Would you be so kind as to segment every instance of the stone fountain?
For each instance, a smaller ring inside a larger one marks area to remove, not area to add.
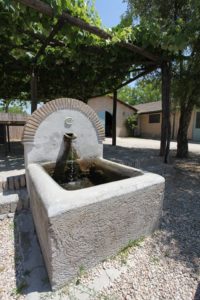
[[[103,159],[103,148],[104,130],[95,112],[83,102],[73,99],[64,98],[49,102],[32,114],[25,127],[23,139],[25,154],[26,175],[31,208],[38,237],[51,284],[53,289],[61,287],[78,274],[81,267],[87,269],[94,266],[103,260],[115,254],[130,241],[152,233],[158,227],[161,214],[164,189],[164,178],[158,175],[146,172]]]

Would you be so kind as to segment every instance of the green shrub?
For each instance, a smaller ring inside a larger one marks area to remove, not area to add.
[[[134,136],[134,131],[136,127],[137,129],[137,122],[138,116],[137,114],[133,114],[129,116],[126,120],[126,125],[128,132],[130,136]]]

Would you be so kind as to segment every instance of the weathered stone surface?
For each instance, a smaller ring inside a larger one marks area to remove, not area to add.
[[[12,177],[8,177],[7,179],[8,185],[8,189],[10,190],[14,190],[14,184],[13,175]]]
[[[11,194],[3,195],[5,194],[0,194],[0,214],[4,214],[11,213],[15,212],[17,205],[19,199],[17,194]]]
[[[4,182],[3,178],[0,177],[0,192],[4,191],[3,190]]]
[[[18,200],[18,194],[16,197],[16,201],[11,202],[10,205],[10,212],[13,213],[15,212],[17,207],[18,202],[19,198]]]
[[[164,180],[161,176],[149,173],[144,174],[137,170],[101,159],[102,164],[110,164],[121,173],[133,172],[134,176],[136,171],[141,175],[139,176],[85,189],[71,192],[61,189],[43,169],[40,165],[34,164],[30,164],[28,168],[30,182],[31,206],[38,235],[52,286],[54,289],[63,285],[72,277],[76,276],[81,266],[87,269],[95,265],[102,260],[116,253],[130,241],[149,234],[153,232],[158,226],[162,208],[162,202],[164,187]]]
[[[103,149],[102,138],[103,127],[98,119],[97,115],[90,107],[79,101],[72,99],[63,99],[54,100],[56,106],[53,112],[51,106],[51,102],[45,105],[43,109],[37,111],[29,120],[34,119],[39,113],[40,117],[40,120],[34,130],[33,135],[29,131],[29,121],[25,128],[24,144],[25,154],[25,164],[27,165],[32,162],[47,161],[57,161],[62,154],[64,145],[63,140],[64,133],[73,133],[77,135],[77,139],[74,143],[74,147],[79,157],[82,158],[101,157]],[[48,113],[45,112],[45,107],[47,107]],[[64,106],[60,105],[63,101]],[[67,120],[71,120],[69,124]],[[30,133],[30,137],[26,136]]]
[[[20,189],[18,193],[22,208],[23,209],[28,209],[30,206],[29,201],[29,197],[28,192],[26,188],[21,188],[23,189]]]
[[[14,185],[14,189],[17,190],[20,188],[19,176],[15,176],[13,177]]]
[[[20,178],[20,187],[22,187],[22,188],[26,186],[26,184],[25,175],[21,175]]]
[[[16,210],[19,211],[23,209],[23,207],[21,199],[18,200],[20,201],[18,201]]]

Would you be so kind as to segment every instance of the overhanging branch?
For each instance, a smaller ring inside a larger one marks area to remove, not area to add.
[[[152,67],[147,69],[139,74],[132,78],[131,78],[125,82],[120,85],[116,88],[117,90],[136,80],[139,79],[139,78],[144,76],[150,73],[158,67],[156,65],[156,67],[154,66]]]
[[[32,37],[42,43],[44,43],[44,41],[45,41],[47,37],[44,35],[39,33],[35,33],[30,30],[22,30],[18,28],[17,27],[17,31],[22,34],[25,34]],[[49,43],[49,45],[54,46],[58,46],[63,47],[67,45],[62,41],[57,40],[53,38]]]
[[[79,18],[72,16],[67,12],[63,12],[60,18],[61,18],[66,22],[70,24],[93,34],[103,39],[106,39],[110,40],[112,39],[112,35],[97,27],[89,24]],[[14,0],[20,3],[32,8],[39,12],[49,16],[49,17],[53,17],[54,16],[54,12],[53,8],[49,5],[39,0]],[[156,56],[152,54],[144,49],[137,46],[133,44],[125,42],[120,42],[118,45],[123,48],[125,48],[131,51],[139,54],[151,60],[151,61],[155,61],[157,62],[161,60]]]

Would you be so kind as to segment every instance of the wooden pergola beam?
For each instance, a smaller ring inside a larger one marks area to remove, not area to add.
[[[103,39],[107,39],[111,40],[112,39],[112,35],[97,27],[89,24],[79,18],[72,16],[67,12],[63,12],[61,16],[59,17],[62,19],[66,22],[73,26],[75,26],[81,29],[91,33]],[[49,5],[39,0],[14,0],[16,1],[29,7],[30,7],[39,12],[49,16],[49,17],[53,17],[55,15],[54,12],[53,8]],[[127,42],[120,42],[118,45],[123,48],[125,48],[135,53],[142,55],[142,56],[147,58],[152,61],[156,62],[160,62],[160,58],[152,54],[146,50],[131,43]]]
[[[32,32],[34,31],[29,30],[25,30],[19,29],[17,27],[17,31],[22,34],[25,34],[32,37],[37,40],[41,43],[45,43],[43,42],[45,41],[47,37],[45,35],[37,33]],[[56,39],[52,38],[50,42],[49,41],[49,45],[54,46],[56,46],[63,47],[67,45],[63,42]]]
[[[33,60],[33,63],[36,64],[38,59],[43,53],[46,47],[49,45],[53,38],[56,34],[62,27],[64,24],[64,22],[62,18],[59,18],[58,22],[56,24],[52,29],[49,35],[43,43],[41,47],[37,53]]]
[[[117,90],[136,80],[139,79],[139,78],[144,76],[150,73],[156,69],[157,69],[157,66],[153,66],[146,69],[146,70],[142,72],[135,76],[136,77],[131,78],[117,87]]]
[[[157,69],[158,66],[154,66],[156,65],[153,66],[148,68],[144,71],[140,73],[132,78],[131,78],[123,83],[116,87],[115,90],[117,90],[136,80],[150,73],[156,69]],[[113,88],[112,90],[109,90],[104,93],[105,94],[103,95],[108,94],[113,92]],[[102,94],[97,94],[99,95],[91,96],[93,98],[102,96]]]

